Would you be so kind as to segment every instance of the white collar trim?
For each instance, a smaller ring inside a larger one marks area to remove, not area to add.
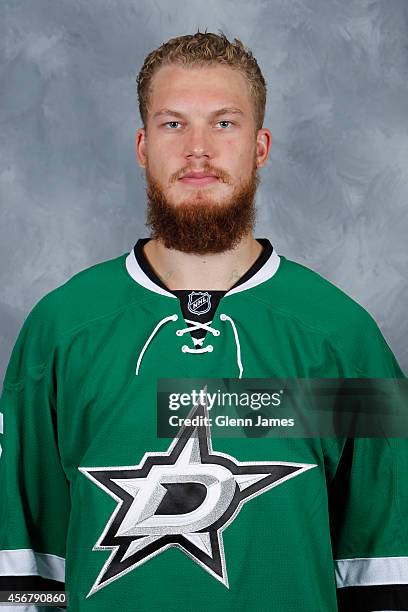
[[[129,274],[136,282],[144,287],[149,290],[160,294],[168,297],[177,298],[177,296],[170,292],[164,289],[155,283],[147,276],[138,263],[133,248],[129,253],[126,258],[126,267]]]
[[[223,297],[226,297],[254,287],[272,278],[279,268],[280,262],[280,258],[274,249],[271,255],[262,267],[247,281],[227,291]],[[138,264],[133,248],[126,257],[126,268],[130,276],[139,284],[149,290],[162,295],[173,298],[177,298],[177,296],[161,287],[155,283],[149,278]]]
[[[245,282],[227,291],[224,297],[226,297],[240,292],[254,287],[268,280],[274,276],[278,269],[280,264],[280,258],[275,251],[275,249],[273,249],[272,253],[263,266],[249,279]]]

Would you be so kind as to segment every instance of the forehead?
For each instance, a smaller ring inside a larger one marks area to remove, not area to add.
[[[247,80],[240,71],[227,66],[195,67],[184,67],[172,64],[159,68],[152,78],[149,103],[150,113],[164,107],[187,112],[194,109],[200,109],[210,112],[221,107],[238,106],[245,114],[251,112],[252,106]]]

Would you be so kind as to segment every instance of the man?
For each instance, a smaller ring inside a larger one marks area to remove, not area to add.
[[[65,582],[71,612],[121,610],[269,611],[408,610],[407,447],[404,439],[271,438],[265,437],[213,438],[207,425],[182,426],[172,441],[156,436],[156,383],[159,378],[322,378],[403,377],[402,371],[375,322],[363,308],[318,274],[278,254],[267,238],[254,239],[254,199],[259,179],[257,170],[267,162],[272,134],[263,126],[266,85],[255,59],[239,40],[230,43],[223,34],[199,33],[172,39],[148,55],[137,80],[142,127],[136,134],[137,160],[146,173],[150,238],[140,238],[130,252],[87,269],[44,297],[29,314],[18,337],[7,370],[1,402],[4,418],[3,453],[0,463],[0,588],[18,590],[59,588]],[[191,414],[202,417],[208,415],[205,400],[196,404]]]

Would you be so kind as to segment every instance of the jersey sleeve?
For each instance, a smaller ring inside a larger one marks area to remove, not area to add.
[[[53,375],[54,350],[51,343],[52,333],[49,322],[45,320],[41,307],[35,307],[22,326],[8,365],[0,399],[0,408],[2,428],[0,435],[1,450],[0,467],[0,590],[26,591],[30,590],[55,591],[64,589],[65,569],[65,549],[70,507],[69,485],[61,463],[58,442],[58,423],[56,405],[55,379]],[[1,606],[1,610],[20,610],[26,612],[55,609],[41,606]]]
[[[329,486],[329,506],[339,612],[408,611],[408,431],[403,438],[358,438],[336,441],[341,447],[341,456],[335,476]],[[361,327],[356,337],[356,355],[355,378],[406,378],[379,329],[372,319],[368,317],[367,324]]]

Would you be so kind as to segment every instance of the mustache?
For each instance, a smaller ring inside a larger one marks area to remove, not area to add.
[[[233,184],[230,175],[225,171],[221,169],[215,167],[209,164],[205,164],[203,167],[197,168],[193,168],[189,166],[184,167],[179,170],[171,175],[170,180],[171,184],[175,182],[180,179],[183,175],[193,171],[207,172],[215,175],[217,179],[227,184]]]

